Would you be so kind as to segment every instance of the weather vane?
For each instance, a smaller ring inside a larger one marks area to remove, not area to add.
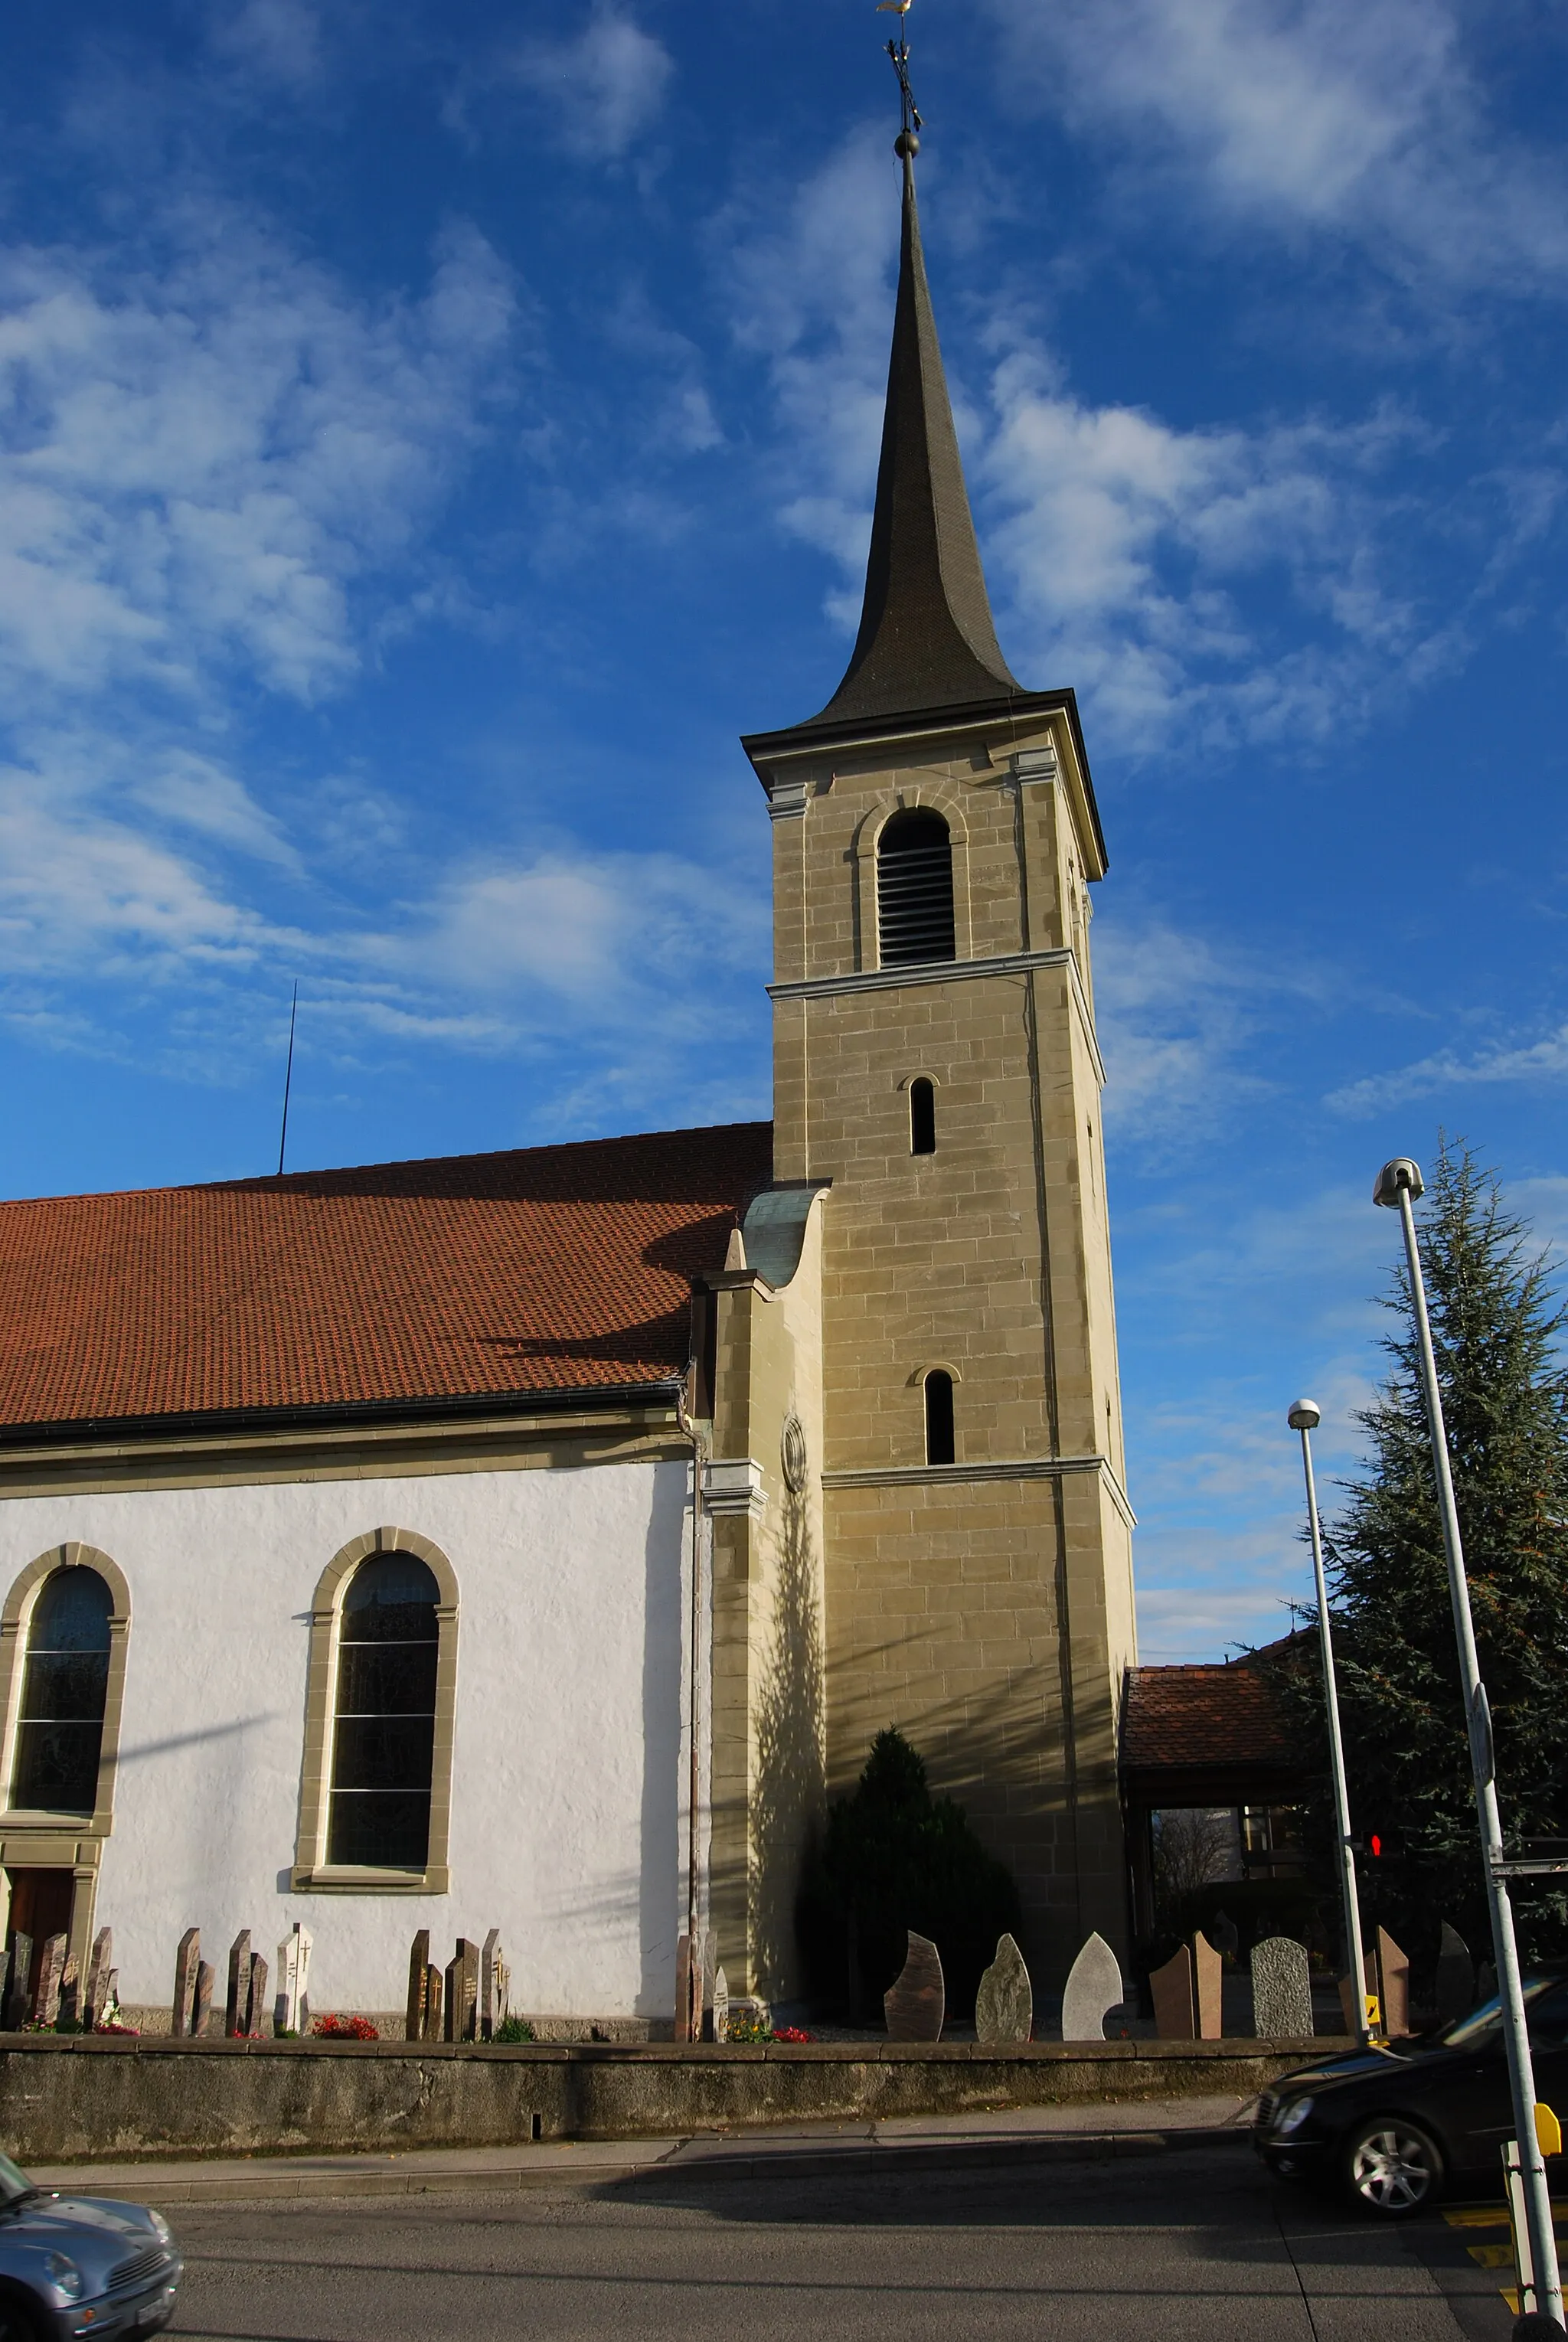
[[[898,79],[901,95],[902,123],[896,151],[903,155],[912,155],[918,151],[918,133],[924,125],[912,92],[908,70],[909,51],[905,25],[912,0],[877,0],[877,13],[896,13],[901,20],[899,38],[886,42],[886,50]]]

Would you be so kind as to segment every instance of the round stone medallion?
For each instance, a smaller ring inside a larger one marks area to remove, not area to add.
[[[793,1494],[799,1494],[804,1487],[808,1468],[807,1450],[804,1431],[797,1416],[792,1412],[786,1419],[782,1435],[782,1466],[786,1486]]]

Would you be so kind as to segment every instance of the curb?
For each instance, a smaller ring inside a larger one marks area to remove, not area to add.
[[[118,2183],[99,2166],[91,2179],[74,2184],[68,2169],[57,2167],[39,2176],[40,2183],[61,2194],[123,2200],[128,2187],[135,2199],[165,2208],[238,2202],[255,2204],[338,2199],[617,2187],[811,2179],[944,2171],[954,2174],[1038,2165],[1104,2161],[1250,2143],[1250,2130],[1229,2126],[1165,2131],[1088,2133],[1021,2138],[846,2145],[841,2147],[716,2147],[688,2154],[683,2141],[653,2157],[569,2165],[534,2163],[470,2167],[356,2166],[350,2159],[335,2169],[267,2167],[211,2173],[175,2167],[165,2181],[142,2165]]]

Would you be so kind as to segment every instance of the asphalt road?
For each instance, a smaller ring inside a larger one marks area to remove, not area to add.
[[[679,2341],[918,2342],[957,2337],[1058,2342],[1505,2342],[1513,2323],[1489,2275],[1467,2257],[1463,2236],[1438,2218],[1386,2227],[1271,2182],[1245,2149],[1224,2147],[1104,2163],[828,2179],[641,2181],[630,2188],[191,2208],[174,2216],[188,2273],[174,2332],[215,2342],[479,2342],[500,2337],[565,2342],[666,2336]]]

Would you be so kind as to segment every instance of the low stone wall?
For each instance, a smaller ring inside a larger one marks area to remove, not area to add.
[[[1354,2046],[1335,2040],[1031,2044],[1002,2050],[973,2045],[461,2045],[136,2039],[110,2037],[5,2036],[0,2050],[0,2145],[23,2165],[94,2159],[501,2146],[541,2138],[614,2139],[777,2123],[889,2117],[1216,2092],[1248,2095],[1303,2063]]]

